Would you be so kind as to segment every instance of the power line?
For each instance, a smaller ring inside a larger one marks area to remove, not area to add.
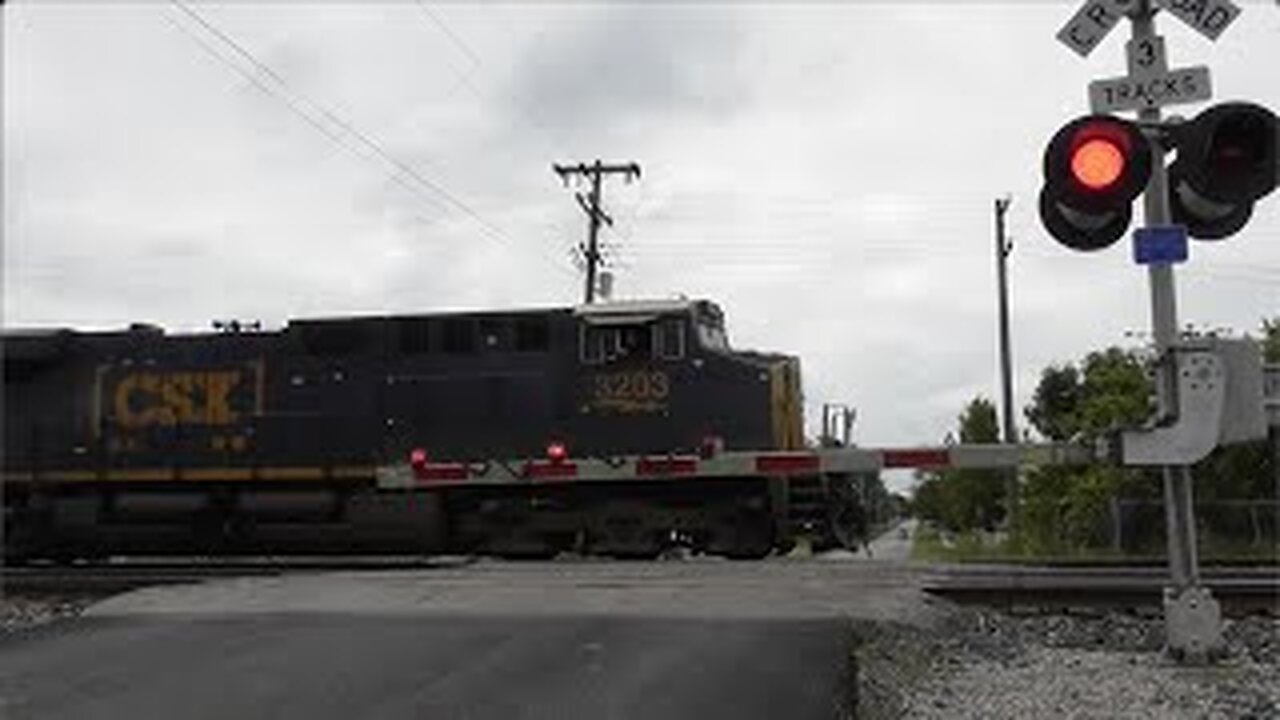
[[[317,130],[336,143],[342,144],[342,138],[335,134],[329,129],[304,112],[290,99],[281,95],[261,81],[258,77],[230,61],[202,38],[198,36],[168,15],[163,15],[164,19],[195,42],[213,58],[239,74],[261,91],[282,101],[290,110]]]
[[[351,150],[343,138],[305,112],[290,98],[279,93],[262,82],[258,76],[245,70],[229,60],[201,37],[167,15],[163,15],[164,19],[198,45],[211,57],[241,76],[265,94],[272,96],[284,103],[289,110],[339,146]],[[399,175],[389,172],[388,177],[411,193],[421,197],[419,188],[410,184]],[[421,215],[412,212],[411,218],[423,226],[429,227],[434,224]],[[362,155],[362,159],[368,158]]]
[[[451,44],[468,58],[477,71],[484,71],[485,65],[479,53],[432,8],[426,0],[415,0],[415,4],[432,24],[447,37]],[[524,121],[524,127],[531,127],[538,131],[539,137],[550,151],[555,155],[564,155],[563,146],[548,128],[518,97],[512,97],[513,103],[517,112]],[[477,101],[484,102],[485,98],[482,92],[473,79],[472,73],[463,72],[451,63],[447,63],[462,86],[466,88]],[[565,234],[564,228],[545,221],[540,224],[553,237],[559,237]],[[575,264],[579,261],[571,252],[570,256]]]
[[[451,40],[452,44],[470,59],[475,66],[480,67],[482,63],[479,57],[466,42],[453,31],[429,6],[424,0],[414,0],[419,9]]]
[[[421,176],[415,171],[388,154],[375,142],[362,132],[323,106],[297,91],[270,67],[260,61],[240,44],[179,0],[170,0],[171,3],[185,13],[251,64],[256,70],[270,78],[283,89],[317,111],[324,117],[354,137],[394,167],[413,178],[432,190],[447,197],[448,193],[431,181]]]
[[[283,102],[294,113],[336,144],[348,149],[341,136],[335,134],[328,128],[315,120],[296,106],[289,98],[279,94],[261,82],[258,77],[230,61],[204,40],[165,14],[164,19],[186,35],[212,57],[244,78],[264,93],[275,97]],[[389,178],[417,196],[419,190],[396,174],[388,174]],[[410,218],[425,227],[431,227],[433,223],[418,213],[411,213]]]
[[[415,0],[415,4],[432,24],[447,37],[451,44],[466,56],[478,71],[483,71],[485,65],[480,55],[462,36],[451,27],[439,13],[435,12],[425,0]],[[525,122],[525,127],[531,127],[538,131],[540,138],[554,155],[564,155],[562,145],[544,123],[517,97],[513,97],[514,108]],[[451,63],[447,63],[462,86],[466,88],[477,101],[485,102],[484,95],[473,79],[472,74],[459,69]],[[550,223],[542,222],[544,229],[550,232],[554,238],[564,234],[564,229]]]
[[[451,202],[456,207],[468,213],[472,211],[438,184],[424,177],[412,168],[393,157],[364,133],[323,106],[295,90],[276,72],[249,52],[244,47],[179,0],[170,0],[173,4],[221,40],[249,62],[256,69],[269,77],[285,90],[319,112],[327,119],[354,137],[389,164]]]
[[[638,198],[631,205],[628,214],[628,220],[624,224],[625,231],[620,232],[609,226],[612,233],[622,245],[630,242],[638,225],[643,207],[648,200],[647,183],[639,184]]]
[[[480,56],[464,38],[450,27],[440,15],[431,9],[425,0],[415,0],[415,3],[436,28],[443,32],[453,45],[469,59],[477,69],[483,70],[485,66]],[[540,120],[519,98],[513,97],[514,106],[526,124],[538,130],[547,146],[555,155],[565,155],[562,144]],[[465,73],[450,65],[461,83],[479,100],[484,100],[483,95],[469,74]]]
[[[438,183],[426,177],[390,154],[376,141],[334,112],[292,88],[282,77],[243,46],[180,0],[169,0],[172,4],[248,62],[257,72],[271,79],[286,95],[262,82],[260,77],[232,62],[170,18],[166,18],[223,63],[250,81],[261,90],[284,102],[286,106],[335,143],[350,149],[339,134],[324,126],[313,117],[299,108],[299,100],[370,150],[397,171],[386,174],[415,195],[440,207],[442,203],[436,198],[424,193],[422,188],[426,188],[444,200],[446,204],[465,214],[478,224],[490,239],[513,249],[519,246],[508,235]],[[572,274],[568,269],[551,260],[539,252],[539,256],[560,271]],[[405,181],[405,176],[417,182],[416,186]]]

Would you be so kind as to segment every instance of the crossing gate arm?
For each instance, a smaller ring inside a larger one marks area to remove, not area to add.
[[[492,485],[532,485],[572,482],[596,482],[675,481],[696,479],[803,476],[902,469],[942,470],[971,468],[986,469],[1055,465],[1084,465],[1099,461],[1099,454],[1092,447],[1076,444],[1048,443],[1011,445],[989,444],[887,448],[835,448],[806,451],[723,452],[709,457],[682,454],[515,460],[500,462],[408,462],[380,467],[377,472],[379,488],[390,489]]]

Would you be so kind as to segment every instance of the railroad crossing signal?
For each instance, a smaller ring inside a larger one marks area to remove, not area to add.
[[[1119,118],[1103,115],[1092,115],[1073,120],[1057,132],[1046,149],[1043,160],[1044,186],[1040,195],[1040,213],[1045,226],[1056,239],[1071,249],[1082,251],[1098,250],[1110,246],[1126,232],[1132,219],[1132,202],[1145,188],[1151,173],[1152,155],[1151,146],[1135,124]]]
[[[1164,152],[1177,150],[1177,159],[1167,168],[1169,220],[1195,239],[1216,240],[1234,235],[1250,220],[1254,203],[1274,191],[1280,171],[1277,147],[1280,128],[1272,111],[1251,103],[1233,102],[1216,105],[1185,124],[1159,124],[1159,107],[1208,100],[1213,95],[1208,67],[1200,66],[1169,70],[1164,39],[1155,33],[1151,20],[1157,10],[1164,10],[1209,40],[1216,40],[1241,12],[1231,0],[1086,0],[1058,33],[1057,39],[1081,56],[1087,56],[1127,14],[1136,24],[1144,17],[1145,31],[1135,33],[1126,46],[1128,76],[1095,80],[1088,86],[1092,115],[1077,119],[1060,129],[1046,149],[1040,207],[1043,224],[1054,238],[1073,250],[1090,251],[1108,247],[1125,234],[1132,220],[1132,203],[1151,177],[1153,164],[1164,174]],[[1143,128],[1108,113],[1138,110]],[[1152,259],[1150,243],[1135,250],[1137,255]]]
[[[1186,235],[1212,240],[1233,234],[1246,224],[1254,202],[1274,190],[1277,181],[1276,118],[1270,111],[1251,104],[1227,103],[1208,110],[1187,124],[1161,123],[1161,106],[1209,99],[1212,95],[1207,67],[1169,71],[1163,40],[1155,31],[1155,15],[1162,9],[1214,41],[1241,13],[1231,0],[1087,0],[1057,36],[1078,55],[1087,56],[1127,14],[1132,34],[1127,49],[1128,77],[1095,81],[1090,87],[1091,110],[1097,113],[1136,109],[1148,155],[1149,184],[1144,193],[1144,228],[1135,234],[1135,260],[1148,266],[1153,336],[1161,358],[1157,371],[1157,398],[1163,420],[1150,432],[1131,433],[1126,459],[1138,460],[1144,444],[1159,451],[1146,458],[1163,465],[1170,580],[1164,600],[1167,643],[1174,655],[1204,660],[1221,641],[1220,607],[1199,579],[1192,483],[1188,465],[1195,459],[1169,450],[1188,447],[1194,434],[1205,452],[1232,439],[1234,431],[1197,434],[1205,425],[1188,421],[1197,408],[1224,408],[1222,395],[1211,399],[1205,392],[1223,393],[1222,383],[1201,378],[1238,378],[1241,368],[1223,369],[1222,360],[1232,354],[1203,353],[1177,341],[1178,326],[1173,264],[1186,260]],[[1123,202],[1126,174],[1144,152],[1126,147],[1121,131],[1082,136],[1078,129],[1103,124],[1106,115],[1075,121],[1059,132],[1046,155],[1046,185],[1041,198],[1041,216],[1053,236],[1073,249],[1097,249],[1117,240],[1129,223],[1131,207]],[[1091,213],[1078,201],[1091,190],[1101,195]],[[1172,148],[1179,152],[1174,164],[1166,169],[1163,154]],[[1238,411],[1222,416],[1236,424]]]
[[[1189,236],[1203,240],[1217,240],[1237,233],[1249,220],[1254,203],[1275,190],[1280,169],[1280,123],[1273,112],[1253,103],[1231,102],[1210,107],[1189,122],[1152,129],[1153,144],[1133,122],[1107,115],[1092,115],[1073,120],[1057,132],[1044,152],[1044,185],[1039,202],[1042,220],[1049,233],[1072,250],[1089,251],[1108,247],[1123,236],[1131,223],[1133,201],[1145,188],[1155,162],[1164,163],[1163,152],[1176,149],[1178,158],[1168,168],[1172,222],[1185,227]]]

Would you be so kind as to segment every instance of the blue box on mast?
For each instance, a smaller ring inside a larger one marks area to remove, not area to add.
[[[1186,228],[1180,225],[1163,225],[1134,229],[1133,238],[1134,262],[1141,265],[1182,263],[1188,260],[1188,244]]]

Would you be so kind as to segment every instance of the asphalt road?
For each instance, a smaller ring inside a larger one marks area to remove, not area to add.
[[[502,718],[833,718],[847,705],[848,628],[837,620],[708,620],[619,617],[378,617],[320,614],[210,618],[91,619],[0,643],[0,717],[57,720],[76,718],[308,718]]]
[[[145,589],[100,603],[79,619],[0,638],[0,718],[240,718],[647,718],[841,718],[851,701],[851,618],[903,620],[919,608],[910,570],[892,562],[813,559],[749,563],[713,562],[619,563],[598,562],[498,563],[406,572],[340,573],[220,581],[198,586]]]
[[[906,562],[909,558],[913,538],[918,521],[914,519],[910,519],[893,527],[872,541],[870,545],[870,556],[883,561],[896,562]]]

